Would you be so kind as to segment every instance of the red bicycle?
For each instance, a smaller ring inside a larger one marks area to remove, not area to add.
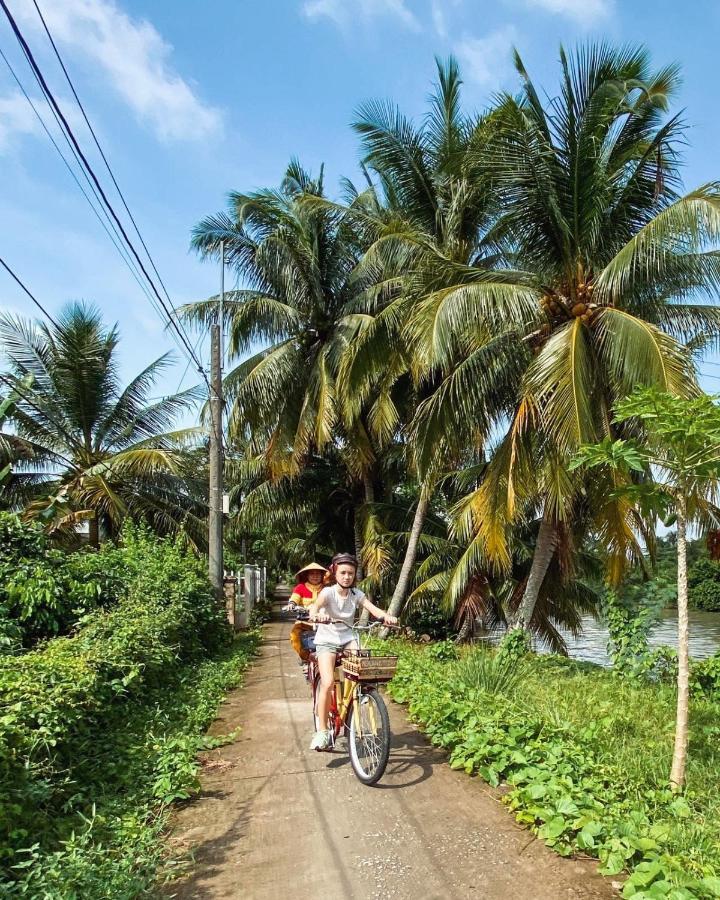
[[[330,751],[341,736],[347,736],[350,760],[354,773],[361,782],[368,785],[374,784],[382,777],[388,762],[391,740],[391,732],[388,710],[377,686],[392,679],[397,666],[397,657],[373,655],[372,651],[361,647],[360,632],[370,633],[374,628],[383,626],[380,621],[366,626],[354,625],[353,630],[356,634],[359,650],[339,652],[336,657],[335,682],[327,724],[323,726],[317,718],[317,700],[320,684],[320,675],[315,653],[311,651],[305,676],[311,687],[314,731],[328,729],[331,739]],[[298,620],[308,620],[307,610],[289,603],[282,611],[296,612]]]

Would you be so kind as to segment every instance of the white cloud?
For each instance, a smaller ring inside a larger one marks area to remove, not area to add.
[[[431,12],[433,24],[436,32],[439,37],[443,38],[447,38],[447,25],[443,7],[444,7],[443,0],[432,0],[431,7]]]
[[[581,24],[589,24],[609,16],[613,10],[615,0],[526,0],[527,5],[555,14],[564,15],[575,20]]]
[[[436,34],[443,39],[447,39],[449,30],[447,20],[449,12],[453,16],[453,10],[457,10],[461,7],[463,0],[431,0],[430,8],[432,21]]]
[[[506,25],[480,38],[465,36],[455,46],[455,52],[459,60],[464,78],[490,90],[499,88],[512,72],[511,61],[511,48],[518,40],[518,32],[514,26]]]
[[[13,137],[17,135],[38,133],[41,125],[21,92],[18,90],[0,97],[0,153],[7,150]]]
[[[383,17],[393,17],[399,20],[405,26],[413,30],[420,30],[419,21],[407,6],[405,0],[305,0],[302,6],[302,12],[308,19],[315,20],[325,17],[329,19],[339,27],[345,29],[352,25],[355,18],[359,17],[367,22],[373,19]]]
[[[205,138],[219,130],[222,124],[220,111],[202,102],[191,85],[174,71],[170,63],[172,48],[148,20],[133,20],[111,0],[64,0],[44,5],[44,15],[56,41],[75,55],[88,59],[104,74],[114,89],[142,121],[148,123],[163,140],[189,140]],[[16,4],[16,15],[27,25],[37,29],[40,23],[31,0],[22,0]]]

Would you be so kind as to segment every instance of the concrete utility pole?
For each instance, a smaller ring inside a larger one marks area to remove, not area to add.
[[[223,404],[222,387],[222,330],[224,306],[224,273],[225,265],[224,242],[221,242],[221,287],[218,322],[211,326],[211,369],[210,376],[211,388],[210,405],[211,417],[209,459],[209,576],[219,598],[223,598],[224,562],[223,557],[223,471],[224,465],[222,419]]]

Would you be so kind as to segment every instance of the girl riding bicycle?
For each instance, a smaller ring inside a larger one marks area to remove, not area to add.
[[[327,723],[334,683],[334,674],[337,653],[343,650],[359,649],[352,628],[357,610],[361,607],[390,626],[397,624],[397,619],[372,603],[355,585],[358,564],[356,558],[350,554],[340,553],[333,557],[330,567],[330,584],[321,591],[319,597],[310,608],[310,618],[318,622],[315,638],[316,653],[321,682],[317,700],[317,721],[323,724]],[[331,745],[331,738],[328,730],[319,730],[313,736],[310,749],[325,750]]]

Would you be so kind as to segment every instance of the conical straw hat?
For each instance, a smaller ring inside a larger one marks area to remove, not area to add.
[[[327,568],[315,562],[313,562],[301,568],[296,574],[296,577],[299,581],[304,574],[312,571],[316,571],[326,575],[327,571]]]

